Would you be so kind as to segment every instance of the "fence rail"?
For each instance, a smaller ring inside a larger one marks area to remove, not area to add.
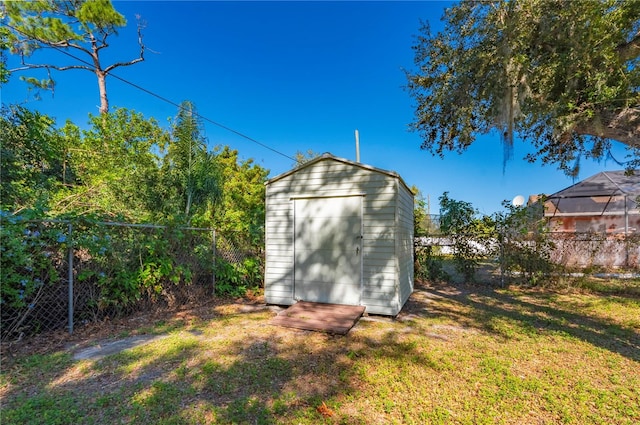
[[[3,342],[47,331],[67,329],[71,334],[77,324],[100,320],[105,317],[158,307],[173,307],[214,296],[216,292],[229,293],[242,285],[255,286],[261,282],[262,252],[240,235],[231,233],[223,234],[213,229],[140,224],[55,220],[23,221],[2,217],[1,227],[2,233],[0,283],[2,289],[0,293],[1,320],[0,337]]]

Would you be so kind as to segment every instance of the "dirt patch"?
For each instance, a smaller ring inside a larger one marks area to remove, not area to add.
[[[32,354],[41,354],[64,350],[82,358],[86,356],[99,358],[126,348],[130,348],[153,340],[161,332],[182,327],[187,327],[219,317],[263,311],[272,311],[275,315],[282,311],[281,307],[265,305],[263,295],[250,295],[246,298],[210,298],[171,310],[161,310],[141,312],[125,317],[108,318],[102,321],[77,326],[72,336],[63,330],[31,337],[17,342],[3,343],[1,353],[3,361],[3,369],[10,366],[13,360]],[[360,318],[365,321],[380,321],[384,322],[407,321],[432,313],[432,305],[441,296],[433,292],[434,287],[432,283],[416,281],[414,292],[396,318],[384,316],[367,316]],[[451,295],[461,295],[461,291],[469,291],[469,288],[461,288],[448,285],[435,285],[440,293],[446,292]]]
[[[124,350],[133,348],[155,341],[165,338],[167,335],[137,335],[113,341],[107,341],[99,342],[90,347],[77,350],[73,353],[73,360],[98,360],[109,355],[118,353]]]
[[[263,297],[251,295],[246,298],[211,298],[181,306],[174,309],[160,309],[152,311],[139,312],[125,317],[107,318],[101,321],[77,325],[72,336],[64,330],[42,334],[16,341],[3,342],[0,346],[0,356],[2,360],[2,368],[10,367],[12,362],[19,358],[33,354],[42,354],[62,350],[70,351],[77,353],[85,349],[89,350],[101,344],[107,344],[128,338],[134,341],[139,337],[143,340],[151,336],[151,331],[157,334],[157,329],[160,325],[168,330],[178,327],[187,326],[228,314],[237,314],[265,309]]]

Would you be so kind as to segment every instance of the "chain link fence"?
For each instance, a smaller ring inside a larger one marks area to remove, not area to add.
[[[452,270],[464,274],[461,278],[482,281],[487,280],[503,283],[507,280],[523,278],[530,281],[561,276],[610,273],[621,275],[638,276],[640,272],[640,233],[568,232],[507,230],[500,234],[496,230],[489,234],[445,235],[435,225],[425,236],[417,237],[415,241],[415,266],[416,276],[431,279],[452,279]],[[430,222],[437,223],[439,218],[431,215]]]
[[[239,234],[229,232],[222,234],[211,229],[132,224],[57,220],[23,221],[2,216],[1,269],[0,273],[1,341],[5,342],[44,332],[63,329],[73,332],[74,326],[111,317],[152,309],[171,309],[196,301],[200,302],[221,294],[233,295],[248,288],[260,286],[262,282],[263,253]]]
[[[551,256],[553,262],[567,267],[578,268],[599,268],[610,269],[621,268],[633,270],[640,270],[640,233],[634,233],[626,235],[622,233],[610,234],[591,232],[572,233],[558,232],[549,233],[549,239],[553,245]]]

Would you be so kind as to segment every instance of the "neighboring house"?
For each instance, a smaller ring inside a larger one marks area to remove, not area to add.
[[[623,171],[609,171],[599,173],[545,198],[545,216],[548,220],[556,247],[552,257],[556,261],[564,265],[585,267],[592,266],[618,267],[622,266],[636,268],[640,266],[640,211],[638,203],[640,199],[640,170],[636,170],[635,175],[628,175]]]
[[[369,314],[397,315],[413,290],[413,217],[414,199],[413,194],[398,174],[325,154],[290,171],[273,178],[266,183],[266,233],[265,298],[267,303],[289,305],[299,300],[315,302],[365,306]]]
[[[545,215],[549,220],[552,231],[557,232],[584,233],[618,234],[631,234],[640,232],[640,211],[638,205],[638,200],[640,196],[640,170],[637,170],[635,175],[629,176],[623,171],[613,171],[601,172],[558,192],[546,198],[545,207]]]

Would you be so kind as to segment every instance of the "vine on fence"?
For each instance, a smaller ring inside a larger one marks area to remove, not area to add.
[[[74,321],[92,321],[107,316],[125,314],[135,310],[157,306],[174,306],[214,295],[214,274],[218,287],[217,295],[243,296],[247,289],[260,286],[262,279],[262,261],[257,250],[239,249],[223,235],[217,235],[218,249],[214,248],[212,230],[160,226],[128,225],[76,218],[72,220],[33,220],[29,214],[16,215],[4,214],[1,218],[1,238],[0,302],[3,326],[1,335],[3,340],[67,326],[69,276],[73,278]],[[70,249],[73,262],[70,276],[68,259]],[[213,261],[216,253],[219,260]]]
[[[66,242],[65,235],[59,226],[42,223],[21,223],[19,219],[12,217],[1,216],[3,223],[0,227],[0,237],[2,241],[0,245],[0,307],[2,311],[2,335],[9,334],[19,334],[27,322],[34,328],[39,329],[46,325],[40,315],[36,314],[40,304],[47,293],[47,286],[54,285],[60,281],[58,270],[62,269],[66,263],[63,251],[53,248],[57,244],[63,246]],[[10,312],[14,312],[12,320],[6,320]]]
[[[0,290],[0,304],[7,307],[20,308],[26,307],[46,282],[56,282],[59,278],[57,268],[62,260],[57,250],[50,249],[54,241],[63,242],[65,237],[58,229],[40,224],[22,225],[15,225],[17,221],[9,219],[9,223],[0,227],[0,235],[2,242],[0,246],[0,265],[1,269]]]
[[[544,218],[543,202],[528,207],[514,206],[508,202],[503,202],[506,213],[498,213],[494,215],[496,226],[496,237],[500,250],[500,266],[503,272],[510,273],[516,272],[521,273],[527,283],[536,284],[542,279],[548,280],[553,277],[553,272],[559,269],[559,265],[552,262],[551,256],[556,246],[551,237],[547,222]]]

